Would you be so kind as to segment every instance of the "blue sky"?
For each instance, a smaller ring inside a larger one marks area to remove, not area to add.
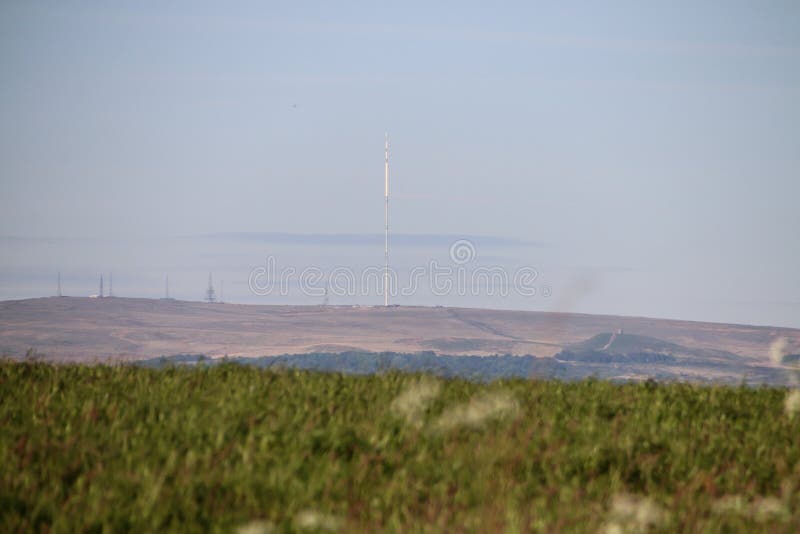
[[[382,230],[383,133],[388,130],[392,141],[392,228],[401,233],[492,235],[551,244],[547,252],[533,248],[522,261],[536,261],[545,269],[599,278],[617,272],[596,308],[654,315],[695,315],[701,300],[701,318],[800,325],[800,178],[800,6],[795,2],[531,3],[385,3],[5,2],[0,8],[0,234],[27,237],[137,237],[235,232],[377,233]]]

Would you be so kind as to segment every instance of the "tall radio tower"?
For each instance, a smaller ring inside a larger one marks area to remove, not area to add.
[[[388,132],[385,135],[385,260],[384,283],[384,305],[389,306],[389,220],[389,149]]]

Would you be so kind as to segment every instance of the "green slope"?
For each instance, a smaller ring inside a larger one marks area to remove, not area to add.
[[[642,384],[618,385],[596,381],[572,383],[516,380],[486,384],[402,374],[356,376],[290,371],[269,371],[231,365],[208,368],[155,369],[0,363],[0,531],[230,531],[246,525],[257,531],[337,530],[344,531],[596,531],[603,527],[664,531],[717,530],[792,532],[800,530],[800,418],[786,413],[787,390]]]

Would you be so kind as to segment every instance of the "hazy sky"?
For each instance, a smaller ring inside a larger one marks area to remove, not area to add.
[[[533,259],[548,269],[598,277],[617,272],[605,300],[608,311],[785,324],[800,324],[800,2],[668,2],[558,3],[264,2],[4,2],[0,12],[0,235],[30,237],[138,237],[228,232],[377,233],[383,230],[383,134],[388,130],[392,144],[392,228],[401,233],[492,235],[548,243]]]

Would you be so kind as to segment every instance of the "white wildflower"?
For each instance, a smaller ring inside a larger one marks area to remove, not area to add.
[[[610,513],[611,521],[606,524],[606,532],[644,532],[651,528],[661,526],[666,522],[667,512],[650,498],[631,495],[622,494],[613,496]]]
[[[770,345],[769,350],[769,354],[770,358],[774,363],[779,364],[783,364],[783,358],[786,354],[786,351],[788,343],[787,339],[784,337],[777,337]]]
[[[777,517],[785,516],[788,511],[782,502],[778,499],[774,497],[765,497],[755,501],[752,505],[754,518],[758,521],[768,521]]]
[[[507,417],[514,415],[519,409],[517,401],[510,395],[504,392],[487,393],[474,397],[466,403],[451,408],[443,413],[436,423],[436,429],[447,430],[462,426],[476,428],[491,420]]]
[[[790,417],[794,417],[800,410],[800,389],[793,389],[786,395],[784,403],[785,413]]]
[[[255,520],[240,526],[236,530],[237,534],[269,534],[275,531],[275,525],[268,521]]]
[[[624,534],[625,530],[623,528],[619,523],[614,522],[610,522],[605,524],[601,532],[605,534]]]
[[[712,504],[712,509],[715,513],[722,514],[726,514],[749,515],[749,507],[744,497],[737,495],[730,495],[721,498]]]
[[[428,378],[424,378],[414,383],[393,400],[391,407],[393,411],[402,417],[408,422],[419,427],[422,423],[422,418],[425,412],[433,401],[438,397],[441,387],[439,382]]]
[[[333,532],[339,530],[342,525],[342,521],[334,516],[314,510],[303,510],[296,515],[293,522],[296,529],[301,530],[321,530]]]

